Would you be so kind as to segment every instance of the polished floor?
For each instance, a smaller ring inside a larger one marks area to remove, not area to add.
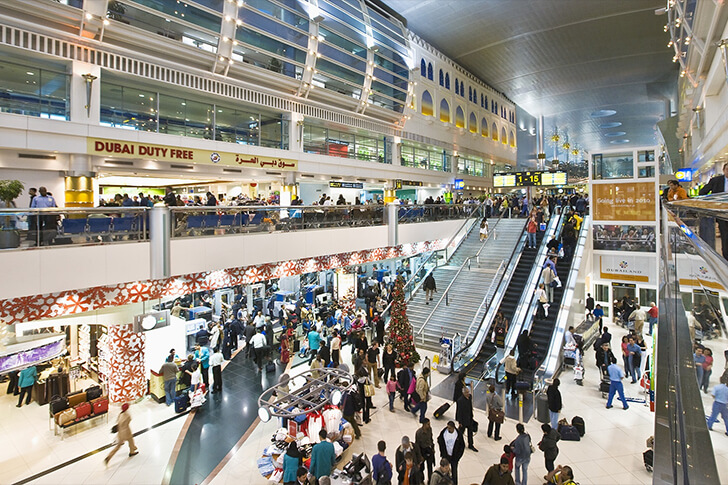
[[[259,376],[240,353],[224,371],[225,388],[221,396],[211,395],[205,408],[194,415],[174,419],[174,410],[147,398],[131,406],[133,431],[144,431],[135,438],[140,454],[130,458],[123,448],[105,468],[102,462],[107,450],[98,450],[113,442],[109,429],[119,412],[118,407],[112,407],[109,422],[83,424],[62,441],[49,427],[46,406],[31,405],[16,409],[17,398],[0,394],[0,439],[6,444],[0,459],[1,483],[66,484],[157,484],[164,483],[263,484],[268,483],[257,471],[255,462],[279,425],[273,420],[267,423],[255,422],[247,438],[238,448],[234,448],[247,429],[246,420],[253,422],[257,410],[240,397],[248,389],[267,387],[274,374]],[[598,376],[592,351],[585,354],[586,375],[583,387],[576,385],[568,370],[561,378],[565,417],[570,420],[577,414],[586,420],[587,435],[579,442],[560,442],[557,463],[574,466],[577,481],[582,484],[649,484],[653,478],[641,463],[646,439],[652,434],[653,416],[647,405],[634,402],[626,412],[618,407],[608,410],[598,390]],[[388,444],[387,456],[393,462],[395,449],[404,434],[413,438],[419,423],[398,405],[395,414],[386,411],[386,395],[379,389],[375,397],[371,423],[363,427],[363,437],[345,451],[340,467],[355,453],[375,454],[377,440],[384,439]],[[479,454],[467,450],[459,466],[460,484],[481,483],[487,468],[498,460],[503,446],[516,436],[514,419],[508,419],[503,428],[504,440],[496,442],[486,437],[484,428],[474,437]],[[728,483],[728,439],[720,421],[711,433],[722,483]],[[543,455],[536,451],[529,466],[529,483],[540,484],[545,473]],[[715,369],[722,369],[725,365],[722,351],[728,346],[725,339],[707,342],[716,354]],[[536,444],[541,434],[539,421],[531,418],[525,425]],[[449,419],[454,419],[455,409],[451,408],[441,420],[432,420],[436,435]],[[637,384],[625,384],[627,395],[637,399],[644,397]],[[428,417],[446,399],[434,395],[428,411]],[[610,326],[615,341],[625,332],[620,327]],[[485,412],[478,409],[475,417],[481,424],[487,423]],[[438,386],[446,377],[434,372],[433,385]],[[712,402],[710,395],[702,395],[708,411]],[[342,354],[347,362],[351,354],[345,350]],[[716,383],[720,372],[716,371],[711,380]],[[475,394],[485,392],[482,384]],[[305,364],[292,372],[297,373],[305,368]],[[173,455],[177,457],[172,466],[169,461]],[[258,399],[251,391],[250,400]]]

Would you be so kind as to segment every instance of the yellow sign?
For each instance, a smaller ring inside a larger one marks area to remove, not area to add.
[[[655,221],[656,188],[654,182],[638,182],[632,183],[593,184],[593,200],[594,206],[593,219],[600,221]]]
[[[153,159],[162,161],[185,162],[266,169],[293,171],[297,170],[297,160],[258,156],[253,156],[248,154],[205,150],[194,148],[181,148],[177,147],[126,141],[94,138],[88,137],[87,142],[87,154],[107,157],[133,159]]]

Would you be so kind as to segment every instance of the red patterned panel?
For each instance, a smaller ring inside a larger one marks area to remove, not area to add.
[[[112,402],[125,402],[134,400],[146,393],[145,364],[145,333],[132,333],[132,324],[110,326],[108,331],[109,339],[109,366],[108,387],[109,397]]]
[[[31,321],[85,312],[97,309],[125,305],[130,303],[183,295],[204,290],[212,290],[239,284],[247,284],[274,278],[325,270],[412,255],[444,248],[446,243],[442,240],[432,241],[308,258],[277,263],[268,263],[208,272],[195,273],[156,280],[133,282],[39,295],[0,300],[0,318],[8,324]]]

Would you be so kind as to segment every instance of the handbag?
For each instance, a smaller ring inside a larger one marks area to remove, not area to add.
[[[370,397],[374,396],[375,392],[375,388],[373,385],[369,384],[365,384],[364,387],[364,391],[365,397]]]
[[[118,432],[118,425],[113,425],[111,429],[111,433],[114,434]]]
[[[505,414],[503,410],[496,410],[491,408],[490,410],[489,408],[488,419],[491,421],[501,424],[503,423],[505,418]]]
[[[472,425],[471,426],[473,434],[477,434],[479,426],[479,423],[475,420],[473,418],[472,423]]]

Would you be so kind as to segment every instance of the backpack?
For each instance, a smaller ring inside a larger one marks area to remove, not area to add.
[[[386,478],[385,462],[383,461],[379,468],[377,469],[378,477],[376,484],[377,485],[391,485],[391,480],[390,478]]]

